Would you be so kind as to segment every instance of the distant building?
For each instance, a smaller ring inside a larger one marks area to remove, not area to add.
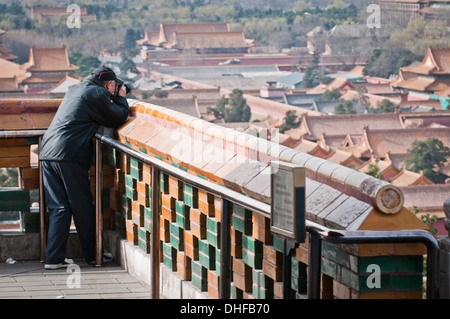
[[[277,80],[276,85],[280,87],[282,87],[286,89],[296,89],[300,87],[302,83],[304,77],[304,73],[294,72]]]
[[[19,87],[19,82],[26,78],[26,71],[22,69],[20,65],[16,63],[0,58],[0,93],[14,93],[23,92],[23,89]]]
[[[68,16],[74,12],[70,10],[68,12],[68,7],[55,7],[33,6],[31,9],[31,19],[34,20],[40,21],[57,16],[66,15]],[[87,14],[87,10],[85,5],[80,7],[80,17],[82,21],[96,21],[96,14]]]
[[[450,48],[444,48],[438,49],[430,47],[421,63],[414,63],[411,65],[400,69],[397,81],[392,85],[404,93],[408,93],[408,101],[425,101],[429,100],[434,96],[438,96],[445,97],[446,92],[450,93]]]
[[[67,52],[67,48],[64,44],[61,48],[37,48],[33,45],[30,49],[29,61],[20,67],[29,74],[25,79],[20,82],[20,86],[24,89],[25,93],[45,91],[52,88],[61,83],[62,80],[65,79],[66,75],[70,75],[80,68],[70,63]]]
[[[334,79],[328,84],[325,84],[321,83],[315,87],[307,90],[306,93],[309,94],[322,94],[326,92],[327,91],[332,91],[336,89],[340,91],[341,93],[345,93],[348,89],[349,90],[355,89],[354,85],[347,79],[338,77]]]
[[[363,129],[369,127],[373,128],[390,130],[397,129],[403,129],[403,125],[399,114],[393,113],[382,113],[380,114],[353,114],[326,116],[312,116],[306,115],[304,116],[300,125],[297,129],[304,139],[315,141],[319,140],[323,134],[330,136],[339,136],[340,141],[343,141],[347,135],[356,135],[361,136],[363,133]]]
[[[65,95],[64,94],[68,91],[70,87],[81,82],[83,79],[77,76],[70,75],[66,75],[57,85],[47,91],[48,93]]]
[[[138,40],[136,43],[142,47],[141,56],[144,60],[154,58],[169,57],[175,55],[181,51],[202,54],[247,53],[250,47],[254,46],[254,41],[245,38],[243,31],[234,32],[230,31],[228,23],[222,22],[220,23],[202,23],[180,24],[173,24],[161,23],[159,31],[146,31],[143,39]]]
[[[421,18],[437,20],[442,20],[442,19],[450,21],[450,0],[379,0],[379,4],[381,11],[381,25],[400,26],[398,27],[405,28],[409,22]]]

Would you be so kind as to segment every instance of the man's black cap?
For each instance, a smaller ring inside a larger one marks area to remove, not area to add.
[[[113,80],[117,82],[117,78],[115,72],[111,69],[105,66],[101,66],[93,71],[91,74],[99,80],[102,81],[109,81]]]

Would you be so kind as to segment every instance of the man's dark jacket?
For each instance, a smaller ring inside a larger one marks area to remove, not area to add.
[[[112,102],[110,94],[95,77],[89,76],[82,82],[71,87],[66,94],[57,111],[52,122],[43,137],[39,158],[41,160],[76,162],[87,167],[91,165],[93,153],[93,138],[100,125],[112,128],[117,128],[124,124],[128,116],[129,110],[128,104],[126,98],[118,96]]]

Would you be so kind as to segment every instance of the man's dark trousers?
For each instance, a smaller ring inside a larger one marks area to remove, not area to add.
[[[57,264],[63,262],[66,257],[66,249],[72,214],[86,262],[91,262],[95,260],[96,230],[95,208],[92,202],[92,196],[90,190],[89,171],[86,167],[74,162],[60,161],[42,161],[43,174],[45,194],[48,210],[49,223],[47,244],[46,251],[46,264]]]

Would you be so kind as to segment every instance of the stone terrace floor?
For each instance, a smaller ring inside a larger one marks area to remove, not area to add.
[[[19,261],[15,264],[9,264],[5,262],[0,262],[0,299],[131,299],[150,299],[150,288],[114,262],[105,264],[105,266],[96,268],[88,265],[83,261],[75,259],[75,263],[80,267],[78,272],[68,272],[67,269],[45,270],[44,265],[38,261]],[[77,274],[81,274],[78,286],[76,279]]]

